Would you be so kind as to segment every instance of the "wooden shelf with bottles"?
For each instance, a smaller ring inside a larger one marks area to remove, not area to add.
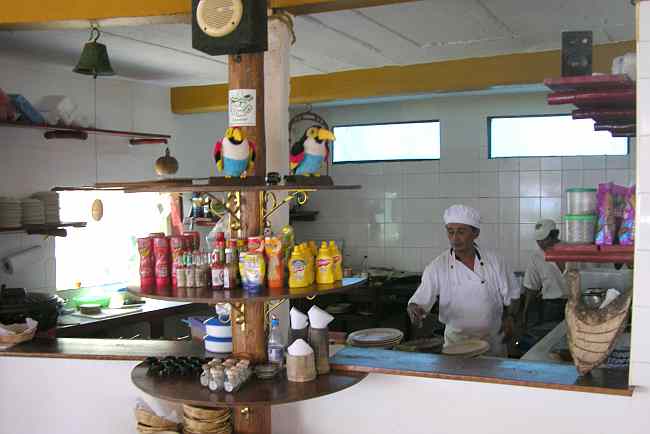
[[[578,108],[572,111],[573,119],[591,119],[595,120],[594,129],[598,131],[608,131],[615,137],[634,137],[636,133],[636,83],[624,74],[602,74],[596,75],[553,78],[545,79],[544,84],[554,92],[547,96],[547,102],[551,105],[573,104]]]
[[[128,286],[128,291],[137,296],[170,301],[175,301],[210,304],[277,300],[297,298],[304,298],[347,291],[367,284],[367,279],[350,277],[329,285],[312,285],[304,287],[290,288],[286,287],[274,289],[270,288],[262,288],[256,291],[252,291],[241,288],[230,290],[215,290],[206,287],[198,288],[168,288],[147,290],[143,291],[139,286]]]
[[[155,144],[165,144],[171,137],[171,135],[152,133],[147,133],[117,130],[113,130],[93,128],[86,128],[69,126],[42,124],[35,124],[4,121],[0,123],[0,127],[8,127],[29,129],[46,130],[43,134],[45,139],[71,139],[86,140],[89,134],[116,136],[128,138],[132,145]]]
[[[0,228],[0,233],[26,233],[31,235],[67,236],[65,229],[67,227],[81,228],[86,227],[87,223],[85,222],[63,222],[59,223],[42,224],[32,225],[26,225],[15,228]]]
[[[546,261],[553,262],[579,262],[602,263],[634,264],[634,246],[610,245],[612,246],[601,246],[593,244],[575,244],[561,243],[546,251],[545,256]]]

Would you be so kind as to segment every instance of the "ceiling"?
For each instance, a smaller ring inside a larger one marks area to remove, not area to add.
[[[556,49],[561,47],[561,32],[567,30],[593,30],[595,44],[635,39],[635,9],[628,0],[430,0],[345,11],[298,16],[294,21],[297,40],[291,51],[291,76],[330,73],[344,70],[424,63],[444,60]],[[143,26],[105,28],[99,41],[107,45],[113,68],[121,78],[170,86],[227,83],[227,59],[223,56],[211,57],[192,49],[190,24],[155,24]],[[81,30],[0,31],[0,57],[42,62],[71,70],[77,61],[83,44],[88,38],[90,32]]]

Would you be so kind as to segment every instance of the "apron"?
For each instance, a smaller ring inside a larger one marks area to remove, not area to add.
[[[459,343],[469,339],[481,339],[487,341],[490,345],[489,355],[503,357],[507,357],[507,347],[502,341],[504,336],[499,330],[501,322],[501,315],[502,309],[497,294],[491,294],[487,286],[487,279],[486,275],[481,276],[471,270],[466,270],[472,275],[467,279],[450,279],[449,300],[445,307],[446,312],[442,315],[446,318],[444,336],[446,345]],[[477,248],[477,258],[480,262],[481,273],[487,273]],[[455,259],[455,255],[452,250],[452,265],[466,267]]]

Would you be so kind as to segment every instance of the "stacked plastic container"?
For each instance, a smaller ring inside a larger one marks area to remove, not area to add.
[[[565,226],[565,238],[567,243],[580,244],[590,244],[594,243],[597,218],[596,214],[597,208],[597,190],[594,188],[571,188],[566,190],[567,196],[567,213],[564,218]]]
[[[231,318],[220,315],[208,319],[204,322],[206,333],[204,340],[204,344],[206,351],[214,353],[232,353],[233,348],[232,341],[232,331],[230,319]]]

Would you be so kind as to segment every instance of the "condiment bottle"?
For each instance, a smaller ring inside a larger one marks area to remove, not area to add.
[[[330,284],[334,283],[335,279],[333,268],[333,259],[328,246],[326,242],[322,241],[316,260],[316,284]]]
[[[222,290],[224,287],[224,265],[219,254],[213,253],[211,270],[212,284],[212,288],[216,290]]]
[[[232,289],[236,288],[237,284],[236,279],[237,269],[237,265],[234,260],[234,251],[230,248],[225,248],[225,265],[223,271],[223,285],[224,289]]]
[[[183,254],[177,257],[176,272],[176,277],[177,287],[181,288],[187,286],[186,273]]]
[[[334,280],[338,281],[342,280],[343,276],[342,263],[342,257],[341,253],[336,244],[332,239],[329,243],[329,249],[333,259],[333,264]]]
[[[189,252],[186,256],[186,287],[195,287],[196,276],[196,271],[195,266],[192,259],[192,256]]]
[[[300,287],[304,287],[309,285],[307,274],[307,260],[306,255],[301,245],[296,245],[293,249],[289,262],[289,288]]]

